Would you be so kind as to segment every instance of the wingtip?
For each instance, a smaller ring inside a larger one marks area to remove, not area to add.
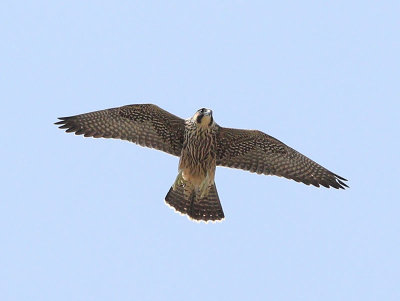
[[[64,125],[70,117],[59,117],[56,119],[60,120],[54,123],[56,125]]]
[[[338,184],[339,182],[340,187],[338,188],[343,189],[349,188],[351,187],[342,181],[341,180],[337,180]]]
[[[348,180],[336,174],[334,174],[336,182],[337,183],[339,187],[337,188],[343,189],[350,188],[348,184],[345,183],[345,181],[349,181]]]
[[[336,174],[334,174],[336,178],[337,178],[343,181],[349,181],[347,179]]]
[[[298,182],[301,182],[307,185],[312,185],[316,187],[320,187],[322,186],[326,188],[344,189],[349,188],[351,188],[343,181],[348,181],[348,180],[336,175],[337,174],[333,174],[333,178],[331,175],[328,179],[324,179],[317,181],[311,182],[295,179],[294,180]]]

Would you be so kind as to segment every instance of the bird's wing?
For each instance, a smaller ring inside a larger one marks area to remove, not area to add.
[[[276,139],[260,131],[233,129],[220,127],[218,132],[217,143],[217,165],[241,169],[260,174],[280,176],[310,185],[311,184],[318,187],[321,185],[326,187],[343,188],[348,187],[343,181],[347,180],[335,174]]]
[[[84,135],[85,137],[104,138],[113,138],[127,140],[138,144],[144,146],[160,150],[176,156],[180,156],[183,143],[185,121],[182,119],[152,104],[135,104],[88,113],[69,117],[61,117],[59,122],[55,123],[68,132],[75,132],[76,135]]]

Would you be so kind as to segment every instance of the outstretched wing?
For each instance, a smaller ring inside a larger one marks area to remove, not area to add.
[[[280,176],[310,185],[311,184],[318,187],[321,185],[326,187],[343,188],[348,187],[343,181],[347,180],[335,174],[276,139],[260,131],[233,129],[220,127],[217,140],[217,165],[241,169],[260,174]]]
[[[54,123],[69,132],[75,132],[76,135],[84,135],[85,137],[104,138],[113,138],[131,141],[140,145],[160,150],[176,156],[180,156],[183,143],[184,131],[184,120],[152,104],[137,104],[119,107],[68,117],[61,117],[59,122]]]

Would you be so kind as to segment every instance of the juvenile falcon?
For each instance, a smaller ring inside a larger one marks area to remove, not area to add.
[[[135,104],[68,117],[61,117],[59,122],[55,123],[62,129],[85,137],[104,138],[114,138],[126,140],[148,147],[160,150],[180,158],[178,172],[176,179],[165,198],[166,203],[176,210],[194,220],[201,221],[219,221],[223,219],[224,215],[214,181],[216,166],[222,166],[242,169],[260,174],[281,176],[290,179],[309,185],[339,188],[343,189],[348,186],[344,183],[345,179],[330,171],[276,139],[260,131],[227,128],[221,127],[215,123],[211,110],[203,108],[197,111],[193,117],[184,120],[152,104]]]

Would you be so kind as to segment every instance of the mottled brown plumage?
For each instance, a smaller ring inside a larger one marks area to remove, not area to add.
[[[185,198],[184,187],[182,186],[177,186],[175,190],[171,187],[165,199],[167,204],[177,211],[178,213],[189,216],[191,219],[199,221],[219,221],[224,219],[224,214],[219,198],[216,188],[214,183],[209,189],[207,196],[201,197],[196,198],[195,194]]]
[[[166,203],[182,213],[187,214],[191,219],[207,221],[210,220],[214,221],[222,219],[224,216],[214,181],[216,165],[217,147],[217,134],[218,128],[212,117],[212,111],[204,108],[196,112],[193,117],[186,120],[183,146],[180,159],[177,179],[165,199]]]
[[[260,131],[254,130],[245,130],[226,128],[220,127],[218,133],[217,142],[218,144],[217,165],[246,170],[260,174],[281,176],[290,179],[309,185],[311,184],[317,187],[321,185],[328,188],[333,187],[338,189],[348,187],[343,181],[347,180],[335,174],[278,140]]]
[[[220,127],[214,122],[211,109],[199,109],[192,118],[184,120],[152,104],[138,104],[125,106],[68,117],[63,117],[56,124],[68,132],[74,132],[78,135],[82,134],[86,137],[116,138],[130,141],[140,145],[157,149],[180,157],[177,179],[166,196],[165,201],[179,212],[199,221],[215,221],[222,220],[224,216],[214,181],[216,165],[242,169],[261,174],[280,176],[310,185],[339,188],[343,189],[348,186],[344,183],[345,179],[330,171],[276,139],[260,131],[233,129]]]
[[[184,120],[152,104],[139,104],[137,105],[130,105],[98,111],[69,117],[61,117],[59,122],[55,123],[68,132],[75,132],[76,135],[84,135],[85,137],[104,138],[113,138],[131,141],[140,145],[160,150],[179,157],[182,149],[185,125]]]

